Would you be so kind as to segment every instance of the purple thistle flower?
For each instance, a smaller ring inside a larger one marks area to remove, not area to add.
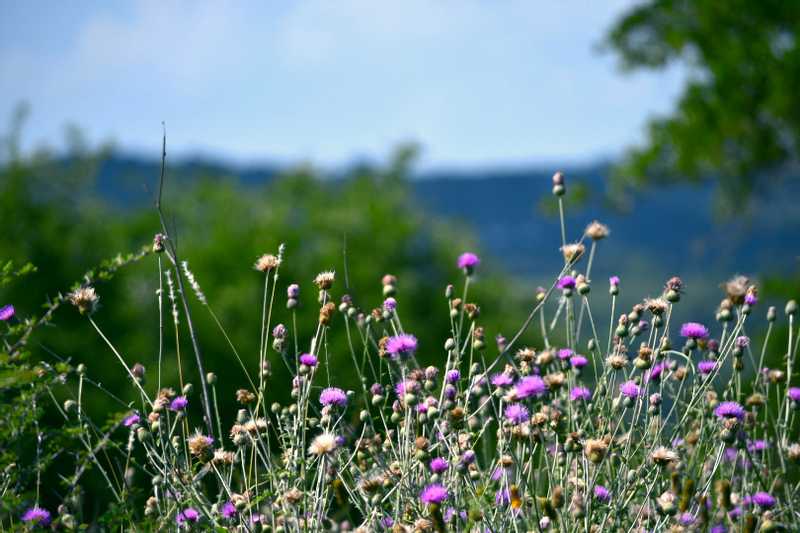
[[[658,382],[660,379],[662,373],[666,370],[667,366],[665,362],[661,362],[655,364],[647,373],[645,376],[645,383],[652,381]]]
[[[273,329],[272,334],[274,338],[279,339],[283,339],[287,336],[288,332],[287,328],[282,324],[277,324]]]
[[[392,297],[389,297],[384,300],[383,305],[384,309],[388,311],[393,311],[397,308],[397,303],[396,299]]]
[[[703,325],[699,323],[693,322],[689,322],[682,325],[680,332],[681,337],[696,339],[704,339],[708,337],[709,333],[708,329]]]
[[[480,260],[476,254],[469,252],[465,252],[458,257],[457,265],[459,269],[463,269],[467,271],[467,272],[471,272],[475,267],[479,265]]]
[[[384,390],[382,385],[379,383],[373,383],[370,388],[370,391],[372,395],[378,395],[382,394]]]
[[[515,424],[520,424],[526,422],[530,418],[528,409],[524,406],[520,404],[515,403],[507,406],[504,413],[506,418],[510,421]]]
[[[742,348],[749,346],[750,342],[750,338],[746,336],[740,336],[738,337],[737,337],[735,342],[737,347]]]
[[[452,384],[458,382],[461,376],[460,375],[460,371],[456,369],[455,369],[448,371],[446,374],[446,382]]]
[[[579,386],[575,386],[570,392],[570,399],[573,401],[589,401],[592,396],[592,392],[587,387]]]
[[[530,397],[541,397],[547,390],[547,385],[540,376],[526,376],[517,382],[516,387],[516,398],[523,399]]]
[[[616,276],[612,276],[609,278],[609,282],[610,286],[614,287],[618,287],[620,283],[620,279],[619,277],[615,275]]]
[[[756,295],[751,292],[749,292],[745,295],[744,300],[744,302],[751,307],[756,305],[758,300]]]
[[[627,381],[619,385],[620,391],[622,395],[628,398],[635,398],[641,395],[641,388],[633,381]]]
[[[596,485],[593,492],[596,499],[602,503],[607,503],[610,501],[611,497],[610,491],[605,487],[601,485]]]
[[[702,374],[707,375],[714,371],[717,365],[717,362],[713,360],[706,360],[698,362],[698,369]]]
[[[511,500],[510,493],[507,489],[502,488],[496,492],[495,498],[495,502],[497,506],[504,506],[509,504]]]
[[[192,507],[188,507],[179,513],[176,517],[176,521],[180,526],[188,522],[194,523],[198,521],[200,515],[198,511]]]
[[[46,526],[50,523],[51,517],[50,512],[45,509],[38,506],[38,505],[31,508],[27,509],[21,518],[22,521],[37,526]]]
[[[419,388],[419,384],[416,380],[407,379],[407,380],[398,382],[395,386],[395,392],[398,398],[402,399],[407,393],[412,394],[418,392]]]
[[[444,394],[445,392],[445,397],[449,400],[454,400],[457,395],[457,390],[453,385],[449,384],[448,383],[445,387]]]
[[[577,369],[583,368],[589,363],[588,359],[584,356],[577,354],[570,358],[570,362],[571,366]]]
[[[463,465],[467,465],[472,463],[475,461],[476,455],[474,451],[472,450],[467,450],[462,454],[461,458],[461,462]]]
[[[6,321],[11,319],[15,315],[15,310],[13,306],[9,304],[4,306],[0,308],[0,321]]]
[[[304,353],[299,356],[299,363],[308,367],[315,367],[318,362],[318,358],[312,354]]]
[[[381,519],[381,523],[384,528],[390,528],[394,525],[394,521],[392,517],[387,515]]]
[[[736,402],[730,401],[720,403],[715,409],[714,414],[719,418],[735,418],[740,420],[744,418],[745,414],[744,408]]]
[[[682,526],[689,526],[694,523],[696,519],[694,515],[688,512],[683,512],[680,516],[678,520]]]
[[[557,287],[560,289],[574,289],[576,285],[576,281],[574,277],[569,275],[565,275],[560,278],[557,283]]]
[[[230,519],[234,517],[238,513],[234,505],[231,501],[227,501],[222,507],[221,512],[223,518]]]
[[[320,395],[320,405],[327,406],[335,405],[341,407],[345,406],[348,400],[347,395],[342,389],[335,387],[330,387],[323,389]]]
[[[407,357],[411,355],[416,351],[418,342],[415,336],[408,334],[400,334],[389,338],[386,343],[386,351],[393,359],[399,357]]]
[[[300,291],[300,288],[298,284],[292,284],[287,287],[287,297],[291,299],[297,299],[299,295]]]
[[[752,453],[761,453],[765,451],[769,448],[769,443],[765,440],[759,439],[757,440],[748,442],[747,449]]]
[[[568,348],[563,348],[558,350],[557,355],[560,360],[566,360],[570,359],[573,355],[574,351]]]
[[[724,525],[720,523],[713,526],[709,531],[711,533],[727,533],[727,529]]]
[[[790,387],[787,391],[787,395],[792,401],[796,402],[800,402],[800,387]]]
[[[423,489],[419,497],[422,503],[429,505],[434,504],[441,504],[448,496],[448,491],[443,485],[436,483],[438,484],[430,484]]]
[[[187,407],[189,402],[186,396],[178,396],[171,401],[169,408],[174,411],[182,411]]]
[[[430,461],[429,466],[431,471],[438,474],[446,471],[448,467],[448,463],[445,459],[440,457],[436,457]]]
[[[763,509],[770,509],[775,506],[776,500],[773,496],[766,492],[760,491],[755,493],[752,497],[752,501],[756,504]]]
[[[140,422],[140,417],[137,413],[133,413],[125,417],[123,421],[123,425],[126,427],[130,427]]]
[[[492,376],[491,381],[492,385],[496,387],[507,387],[513,385],[513,378],[509,375],[504,372],[502,373],[498,373]]]

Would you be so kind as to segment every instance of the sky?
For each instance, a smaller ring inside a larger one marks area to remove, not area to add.
[[[622,73],[613,54],[597,51],[610,24],[633,4],[630,0],[498,1],[455,0],[386,2],[371,0],[242,1],[234,2],[131,1],[127,2],[39,0],[4,2],[0,26],[0,126],[4,132],[17,104],[27,101],[31,111],[23,134],[23,147],[62,146],[65,124],[78,124],[92,144],[110,140],[129,152],[158,155],[162,121],[166,122],[169,152],[180,157],[202,154],[240,162],[312,162],[322,165],[342,165],[357,159],[383,159],[399,142],[414,141],[423,147],[422,165],[430,168],[585,162],[617,156],[627,147],[641,141],[647,117],[670,112],[687,73],[679,66],[661,72]]]

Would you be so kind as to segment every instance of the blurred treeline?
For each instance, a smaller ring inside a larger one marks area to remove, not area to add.
[[[277,252],[280,243],[287,245],[272,322],[291,325],[291,314],[286,309],[285,289],[291,282],[301,284],[301,305],[297,317],[300,351],[306,351],[320,310],[312,280],[319,271],[335,270],[338,276],[332,293],[338,298],[347,293],[365,313],[382,304],[381,277],[388,272],[398,277],[399,313],[406,330],[420,337],[420,362],[442,364],[449,321],[444,291],[447,284],[463,285],[463,274],[454,266],[457,255],[466,250],[480,252],[470,230],[419,210],[406,182],[416,152],[411,148],[399,148],[385,167],[356,166],[334,179],[311,167],[294,168],[263,186],[243,186],[230,177],[212,175],[190,182],[167,174],[163,200],[170,228],[176,237],[180,259],[188,261],[211,305],[254,376],[257,372],[263,275],[252,268],[258,255]],[[69,155],[56,158],[44,151],[26,157],[14,151],[13,135],[5,142],[8,157],[0,170],[0,210],[3,214],[0,257],[20,264],[31,261],[39,270],[3,293],[3,302],[14,303],[19,319],[41,314],[44,301],[79,282],[83,273],[106,258],[148,247],[159,227],[155,208],[119,205],[97,193],[94,173],[108,149],[87,150],[82,142],[74,142]],[[113,280],[96,286],[101,299],[95,319],[129,364],[143,363],[150,390],[156,387],[159,321],[156,291],[159,287],[157,257],[153,253],[120,271]],[[88,375],[125,399],[134,399],[133,389],[119,363],[77,310],[63,305],[54,316],[53,325],[33,336],[30,350],[45,360],[53,354],[88,366]],[[509,280],[492,272],[490,260],[472,286],[469,300],[478,302],[489,341],[498,333],[513,334],[533,300],[533,289],[514,290]],[[205,308],[189,295],[207,370],[217,373],[221,412],[231,420],[235,411],[234,392],[248,384],[234,356]],[[344,328],[337,328],[336,317],[329,348],[334,360],[332,380],[342,388],[358,388],[350,363]],[[175,344],[168,299],[164,297],[164,319],[167,324],[162,383],[178,388]],[[275,400],[287,400],[289,375],[275,352],[271,351]],[[181,348],[187,380],[198,383],[185,320],[181,320]],[[88,414],[106,418],[109,406],[102,392],[88,390]],[[151,192],[157,189],[158,176],[141,176],[141,183]]]

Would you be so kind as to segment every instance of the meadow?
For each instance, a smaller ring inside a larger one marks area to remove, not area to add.
[[[362,271],[372,263],[345,254],[342,270],[330,264],[301,265],[317,273],[299,279],[285,274],[294,261],[304,261],[301,242],[277,245],[234,268],[251,271],[249,289],[258,305],[246,311],[258,320],[245,351],[215,310],[215,296],[224,292],[224,282],[208,284],[195,273],[162,206],[163,168],[153,218],[160,223],[152,242],[136,252],[106,261],[47,303],[46,313],[23,317],[11,302],[2,307],[4,424],[2,491],[4,529],[271,531],[798,531],[799,393],[794,377],[800,336],[797,303],[789,298],[781,309],[759,303],[759,288],[743,275],[722,282],[719,303],[710,302],[703,318],[679,323],[672,316],[689,296],[681,278],[655,279],[633,307],[623,307],[624,278],[593,279],[592,271],[611,232],[603,223],[588,220],[579,228],[567,227],[564,200],[569,183],[561,171],[553,175],[551,192],[559,210],[560,246],[548,251],[564,266],[528,298],[525,320],[509,324],[507,316],[486,317],[499,295],[480,293],[482,256],[471,249],[452,255],[446,279],[427,300],[406,298],[403,274],[373,270],[370,286],[354,287],[349,278],[350,260]],[[119,303],[104,293],[105,285],[134,264],[150,263],[149,324],[130,324],[136,330],[152,325],[157,355],[146,367],[104,325],[104,315]],[[93,345],[120,378],[111,388],[94,378],[92,364],[79,363],[80,354],[56,352],[29,341],[60,314],[71,314],[71,332]],[[37,267],[5,265],[2,285],[22,285]],[[91,472],[106,498],[100,510],[82,484]],[[435,342],[403,326],[430,322],[438,329]],[[214,369],[204,348],[209,337],[217,341]],[[763,333],[750,326],[757,315],[767,327]]]

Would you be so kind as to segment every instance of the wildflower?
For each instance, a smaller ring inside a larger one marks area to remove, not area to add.
[[[335,278],[335,271],[325,271],[320,273],[314,278],[314,282],[320,290],[327,290],[331,288],[334,282]]]
[[[570,290],[575,288],[576,284],[576,279],[572,276],[566,275],[558,279],[557,285],[558,288],[564,290]]]
[[[585,246],[580,243],[574,243],[570,244],[566,244],[560,248],[566,262],[571,263],[577,262],[582,256],[585,250]]]
[[[619,370],[624,368],[628,365],[628,360],[625,356],[617,354],[612,354],[606,359],[606,363],[614,370]]]
[[[743,419],[745,415],[745,411],[743,407],[736,402],[731,401],[727,401],[719,404],[714,411],[714,414],[721,419],[730,418]]]
[[[745,276],[737,275],[725,283],[724,288],[729,300],[735,304],[740,304],[744,303],[744,298],[747,292],[749,286],[749,279]]]
[[[296,300],[299,297],[300,289],[299,285],[295,283],[296,284],[290,284],[287,288],[287,298]]]
[[[9,304],[4,306],[0,308],[0,321],[7,321],[11,319],[15,314],[15,310],[13,306]]]
[[[775,506],[776,500],[773,496],[766,492],[760,491],[755,493],[752,497],[752,501],[762,509],[770,509]]]
[[[755,292],[747,292],[744,298],[744,303],[752,307],[756,305],[758,300],[757,295]]]
[[[690,526],[694,523],[696,519],[694,515],[688,512],[683,512],[680,516],[678,520],[682,526]]]
[[[573,401],[587,401],[591,400],[592,394],[590,390],[586,387],[581,386],[577,386],[572,388],[570,392],[570,399]]]
[[[447,383],[452,384],[457,383],[460,379],[460,371],[456,369],[454,369],[447,372],[445,378],[447,382]]]
[[[217,464],[225,464],[230,465],[236,463],[236,455],[232,452],[221,449],[214,450],[213,462]]]
[[[281,260],[277,257],[271,254],[264,254],[259,257],[254,265],[255,269],[261,272],[267,272],[276,268],[280,266]]]
[[[594,488],[594,495],[597,500],[602,503],[607,503],[610,501],[611,497],[610,491],[605,487],[601,485],[596,485]]]
[[[724,525],[720,523],[720,524],[713,525],[709,531],[709,533],[727,533],[727,529]]]
[[[440,484],[430,484],[423,489],[419,497],[421,502],[428,505],[437,505],[442,503],[448,496],[448,492],[446,488]]]
[[[789,387],[787,391],[787,395],[792,401],[800,403],[800,387]]]
[[[326,406],[336,405],[341,407],[346,405],[348,400],[347,395],[342,389],[335,387],[328,387],[323,390],[320,395],[320,401],[321,405]]]
[[[598,465],[605,457],[608,449],[609,441],[608,439],[587,439],[584,444],[584,453],[591,462]]]
[[[656,464],[663,466],[668,464],[677,462],[679,458],[678,454],[674,451],[662,446],[660,446],[653,451],[650,456],[652,461]]]
[[[174,411],[183,411],[187,406],[189,402],[186,396],[178,396],[171,401],[169,408]]]
[[[197,457],[205,457],[208,453],[213,445],[214,441],[213,437],[202,435],[198,430],[195,434],[187,439],[189,451],[193,455]]]
[[[737,336],[735,343],[737,347],[742,348],[749,346],[750,342],[750,341],[749,337],[745,336],[739,336],[738,338]]]
[[[464,270],[468,275],[472,273],[475,267],[479,266],[480,261],[477,255],[471,252],[462,253],[458,258],[457,264],[458,268]]]
[[[299,356],[299,363],[308,367],[314,367],[317,365],[318,361],[317,357],[311,354],[305,353]]]
[[[383,303],[383,307],[386,311],[390,311],[391,312],[395,310],[397,306],[397,302],[395,298],[391,297],[385,299]]]
[[[334,451],[338,446],[338,441],[337,436],[329,432],[325,432],[314,438],[314,439],[309,447],[309,453],[318,456],[326,455]]]
[[[597,221],[593,221],[593,222],[589,224],[585,230],[585,234],[592,239],[596,241],[601,240],[608,236],[610,232],[608,226],[605,225]]]
[[[587,358],[581,355],[576,354],[570,358],[570,363],[572,367],[579,369],[585,367],[589,362]]]
[[[513,380],[512,376],[505,372],[492,375],[491,382],[495,387],[507,387],[513,385]]]
[[[758,439],[753,441],[748,442],[747,447],[748,451],[752,453],[761,453],[765,451],[770,447],[767,441],[762,439]]]
[[[51,517],[50,512],[45,509],[40,507],[38,505],[31,508],[27,509],[20,519],[34,526],[40,526],[45,527],[50,523]]]
[[[619,276],[614,275],[609,278],[609,285],[612,287],[618,287],[621,281],[619,277]]]
[[[447,470],[448,466],[448,461],[440,457],[438,457],[431,460],[429,466],[431,471],[438,474],[443,472]]]
[[[689,322],[682,325],[680,332],[681,337],[696,339],[704,339],[708,337],[709,333],[708,329],[703,325],[699,323],[693,322]]]
[[[669,303],[665,299],[661,298],[649,298],[644,301],[644,306],[654,315],[659,316],[663,314],[668,309]]]
[[[226,519],[230,519],[234,517],[237,513],[236,507],[234,505],[231,501],[227,501],[222,507],[221,511],[221,515]]]
[[[123,425],[126,427],[130,427],[140,422],[140,418],[139,414],[135,413],[133,413],[125,417],[123,421]]]
[[[619,385],[620,393],[627,398],[631,398],[632,399],[638,397],[641,393],[641,388],[633,381],[627,381]]]
[[[706,360],[698,362],[698,369],[701,374],[707,375],[714,371],[717,365],[717,362],[713,360]]]
[[[69,294],[68,297],[71,303],[76,306],[81,314],[87,314],[91,315],[95,311],[100,298],[96,293],[94,288],[90,286],[86,286],[77,289]]]
[[[415,336],[408,334],[402,334],[390,337],[386,342],[386,352],[390,354],[391,358],[404,357],[409,357],[416,351],[418,342]]]
[[[538,376],[526,376],[517,382],[515,389],[515,396],[519,399],[524,399],[530,397],[541,397],[547,390],[547,386],[542,378]]]
[[[198,511],[192,507],[188,507],[182,511],[176,516],[176,520],[179,525],[183,525],[187,523],[196,523],[199,519],[200,516]]]
[[[573,355],[574,354],[573,350],[572,350],[568,348],[563,348],[558,350],[557,355],[559,359],[563,361],[566,360],[570,359]]]
[[[165,248],[164,243],[166,239],[165,235],[160,233],[154,234],[152,249],[153,253],[159,253],[163,252]]]
[[[520,424],[528,421],[530,417],[528,409],[524,406],[520,404],[515,403],[507,406],[504,413],[506,418],[507,419],[514,424]]]
[[[246,389],[240,389],[236,391],[236,398],[238,403],[245,405],[252,403],[256,400],[256,395],[252,392]]]

